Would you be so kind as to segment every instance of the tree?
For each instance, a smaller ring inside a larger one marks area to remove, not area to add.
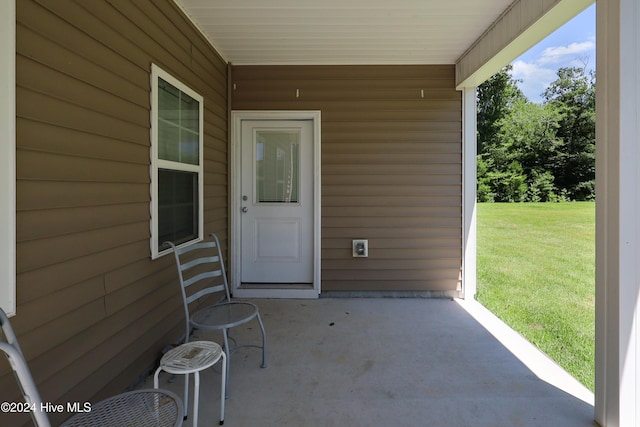
[[[515,176],[522,176],[522,184],[516,188],[511,184],[506,186],[508,193],[496,198],[496,201],[552,201],[557,200],[557,189],[554,184],[553,174],[548,172],[554,168],[561,144],[556,135],[561,117],[559,112],[552,104],[540,105],[521,100],[513,105],[509,115],[497,122],[499,129],[495,137],[495,142],[486,154],[493,158],[495,171],[506,173],[505,177],[512,183]]]
[[[530,103],[516,85],[518,81],[511,77],[511,67],[507,66],[478,88],[478,201],[535,201],[590,200],[595,197],[595,79],[593,74],[586,74],[584,68],[572,67],[558,69],[558,79],[552,83],[543,94],[545,101],[541,104]]]
[[[477,90],[477,126],[478,154],[483,154],[487,145],[492,143],[499,129],[498,122],[507,116],[515,102],[527,99],[522,92],[517,86],[517,81],[511,77],[512,66],[508,65],[479,86]]]
[[[530,176],[533,171],[543,172],[555,169],[558,153],[561,143],[558,138],[557,134],[562,116],[557,108],[550,104],[536,104],[522,101],[515,104],[509,116],[499,121],[499,131],[496,137],[497,143],[507,151],[509,160],[518,160],[522,165],[524,173]]]
[[[557,73],[558,77],[545,91],[544,96],[546,103],[555,106],[562,115],[556,135],[563,141],[563,150],[553,171],[557,186],[566,190],[568,197],[573,200],[591,200],[595,198],[595,77],[593,73],[586,74],[584,67],[568,67],[559,69]]]

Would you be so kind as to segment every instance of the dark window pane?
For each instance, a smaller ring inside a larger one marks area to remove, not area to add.
[[[199,125],[200,103],[196,100],[159,77],[158,82],[158,158],[171,161],[195,165],[199,164],[199,154],[200,132]]]
[[[158,245],[159,250],[163,250],[162,245],[165,241],[171,241],[175,244],[183,243],[197,238],[199,234],[198,225],[198,173],[158,169],[158,232],[159,236]]]
[[[191,132],[186,130],[182,130],[180,134],[180,162],[189,164],[198,165],[199,163],[199,134]]]
[[[176,141],[180,140],[179,139],[180,128],[177,126],[165,121],[159,120],[158,125],[158,158],[166,160],[177,161],[180,159],[179,146]]]
[[[199,112],[200,106],[198,101],[192,98],[185,93],[181,93],[181,103],[180,107],[181,119],[181,125],[185,128],[197,133],[199,132]]]
[[[179,121],[180,95],[180,91],[172,85],[160,78],[158,78],[158,113],[161,118],[177,125]]]

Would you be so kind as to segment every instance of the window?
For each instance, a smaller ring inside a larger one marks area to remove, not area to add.
[[[151,146],[152,155],[151,180],[152,210],[151,227],[151,252],[154,259],[166,253],[167,249],[163,247],[163,242],[170,241],[177,245],[186,244],[203,239],[203,97],[152,63]]]

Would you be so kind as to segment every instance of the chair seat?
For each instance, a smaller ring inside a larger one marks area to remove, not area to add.
[[[256,305],[248,302],[228,302],[207,307],[198,311],[192,315],[191,320],[192,325],[196,328],[213,330],[228,329],[250,321],[258,315],[258,309]]]

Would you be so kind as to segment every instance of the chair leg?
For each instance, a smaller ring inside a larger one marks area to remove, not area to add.
[[[185,374],[185,388],[183,412],[183,419],[187,420],[188,406],[188,392],[189,374]],[[158,367],[154,375],[154,388],[157,389],[159,388],[159,375],[162,370],[162,367]]]
[[[189,393],[188,389],[189,385],[189,373],[185,374],[184,391],[184,399],[183,414],[183,418],[185,421],[188,417],[188,405]]]
[[[193,427],[197,427],[198,421],[199,398],[199,393],[200,379],[199,372],[197,371],[195,372],[194,373],[194,394],[193,401],[194,399],[193,420]]]
[[[257,315],[257,319],[262,333],[262,363],[261,367],[265,368],[267,367],[266,358],[266,335],[262,320],[261,319],[259,312]]]
[[[154,375],[154,388],[157,389],[159,388],[159,373],[161,372],[162,368],[160,367],[158,367]]]
[[[230,362],[230,349],[228,339],[228,333],[227,329],[223,329],[223,334],[224,346],[223,350],[226,355],[226,379],[225,383],[226,383],[224,396],[227,398],[229,397],[228,384],[229,380]]]
[[[159,375],[162,370],[162,366],[159,366],[156,370],[154,374],[154,389],[158,389],[159,387]],[[159,412],[158,403],[156,399],[156,402],[154,402],[156,418],[156,422],[158,422],[159,416]]]
[[[224,424],[225,398],[226,388],[226,380],[227,358],[225,351],[221,355],[222,360],[221,379],[221,405],[220,420],[219,424],[222,425]]]

